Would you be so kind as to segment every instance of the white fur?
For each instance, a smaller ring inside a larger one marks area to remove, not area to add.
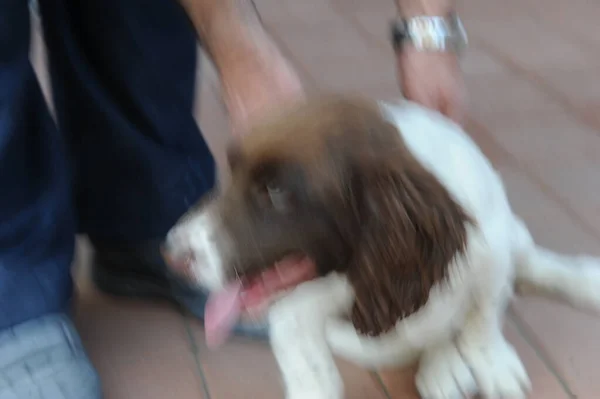
[[[353,302],[354,292],[344,276],[336,273],[332,273],[326,277],[301,285],[288,295],[272,306],[269,312],[270,334],[271,345],[283,376],[286,390],[286,397],[290,399],[337,399],[343,397],[343,382],[337,368],[332,354],[327,345],[325,330],[327,321],[349,310]]]
[[[515,285],[524,292],[540,293],[561,299],[575,306],[598,311],[600,307],[600,259],[588,257],[567,257],[536,246],[523,222],[512,212],[500,177],[476,145],[460,127],[438,114],[411,103],[405,102],[398,104],[382,104],[382,111],[399,129],[408,147],[425,168],[435,175],[474,220],[477,227],[468,228],[466,253],[453,259],[447,284],[434,287],[426,305],[416,313],[398,322],[395,329],[378,337],[361,336],[343,317],[351,307],[354,293],[344,275],[335,274],[302,284],[270,309],[271,343],[284,379],[288,399],[343,399],[342,381],[335,365],[333,353],[368,368],[404,364],[421,356],[421,365],[417,375],[417,387],[422,396],[429,399],[453,399],[478,393],[490,399],[526,397],[530,384],[523,365],[515,351],[502,334],[503,317]],[[183,225],[194,249],[208,261],[206,269],[197,272],[198,281],[214,288],[223,282],[223,262],[212,236],[215,225],[206,212],[197,220]]]
[[[191,248],[194,255],[190,269],[194,279],[210,290],[216,290],[222,288],[226,282],[226,274],[224,266],[224,261],[228,240],[222,235],[222,229],[219,229],[219,222],[216,215],[208,209],[194,217],[189,217],[179,223],[168,233],[166,241],[168,246],[175,247]],[[218,246],[217,244],[216,235],[218,230],[219,234]]]

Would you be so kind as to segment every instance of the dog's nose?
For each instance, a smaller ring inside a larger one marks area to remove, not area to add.
[[[172,272],[183,277],[188,277],[192,271],[192,266],[195,260],[195,257],[192,250],[173,252],[169,251],[168,245],[163,245],[161,251],[164,261]]]
[[[186,239],[184,234],[176,230],[172,230],[167,236],[161,246],[161,254],[167,265],[174,272],[180,275],[186,276],[190,273],[191,267],[195,257],[187,239]]]

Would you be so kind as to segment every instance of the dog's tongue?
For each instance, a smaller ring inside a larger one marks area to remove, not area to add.
[[[242,301],[240,295],[242,291],[242,283],[238,281],[228,285],[218,292],[211,293],[206,303],[204,323],[205,327],[205,337],[208,348],[215,348],[221,345],[226,341],[234,327],[240,317],[242,310]]]
[[[204,323],[205,327],[205,335],[207,346],[214,349],[226,342],[244,311],[250,309],[259,309],[267,303],[272,294],[284,289],[295,286],[301,282],[309,280],[316,276],[316,269],[313,262],[306,258],[289,257],[279,262],[274,268],[266,270],[245,287],[240,281],[233,282],[222,289],[211,293],[206,303]]]

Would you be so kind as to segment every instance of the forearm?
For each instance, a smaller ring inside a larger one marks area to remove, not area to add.
[[[440,16],[444,16],[455,10],[455,0],[395,0],[396,5],[403,16],[407,17],[425,15]]]
[[[203,46],[215,64],[220,73],[241,63],[247,62],[260,52],[271,46],[271,42],[263,28],[251,0],[180,0],[195,27]]]

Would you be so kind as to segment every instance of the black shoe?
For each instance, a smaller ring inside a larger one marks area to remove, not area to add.
[[[147,299],[166,299],[186,308],[196,317],[203,321],[207,295],[182,280],[170,272],[160,253],[160,241],[148,241],[136,246],[108,244],[90,238],[93,247],[92,270],[92,279],[97,288],[103,292],[111,295],[134,298]],[[236,334],[257,338],[265,338],[269,335],[267,325],[252,325],[244,323],[237,326],[234,330]]]

